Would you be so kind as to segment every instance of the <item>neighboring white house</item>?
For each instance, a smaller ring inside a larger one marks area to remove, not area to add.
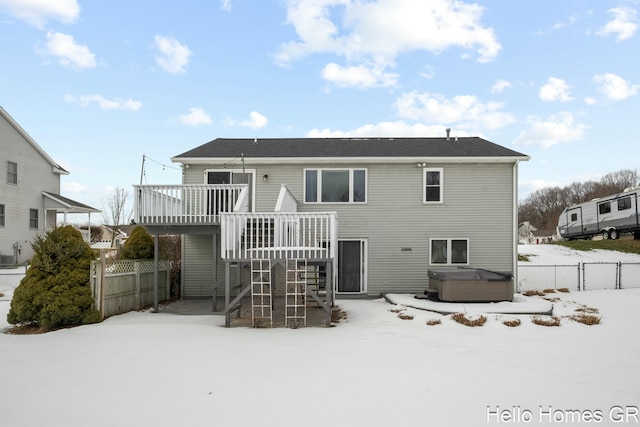
[[[355,138],[217,139],[172,158],[184,167],[182,185],[134,185],[135,221],[152,234],[183,233],[182,292],[183,297],[206,297],[225,284],[225,313],[234,306],[228,294],[238,282],[245,287],[257,277],[269,277],[268,271],[253,262],[263,260],[284,266],[290,260],[302,260],[316,270],[309,275],[326,279],[328,290],[344,296],[378,296],[385,292],[423,293],[429,284],[428,269],[483,268],[516,274],[518,230],[517,213],[518,162],[529,160],[528,156],[477,137],[447,138]],[[269,278],[282,290],[285,274],[274,270],[275,276]]]
[[[63,222],[66,222],[66,214],[77,213],[98,213],[98,210],[60,195],[60,176],[69,174],[49,156],[19,125],[4,109],[0,106],[0,180],[0,254],[0,265],[19,265],[29,260],[33,254],[31,243],[37,235],[43,234],[45,230],[56,226],[58,214],[64,215]],[[89,241],[90,232],[85,238]]]

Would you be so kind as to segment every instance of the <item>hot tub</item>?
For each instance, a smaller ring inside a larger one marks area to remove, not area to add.
[[[514,289],[512,273],[497,272],[478,268],[459,268],[448,270],[428,270],[429,282],[428,292],[437,293],[438,300],[452,302],[486,302],[513,301]]]

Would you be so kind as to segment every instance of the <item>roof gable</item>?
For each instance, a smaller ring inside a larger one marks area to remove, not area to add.
[[[478,158],[512,158],[520,160],[528,160],[528,156],[478,137],[465,137],[461,138],[298,138],[238,139],[218,138],[172,158],[173,161],[187,161],[191,159],[252,157],[253,158],[357,158],[455,157]]]
[[[0,114],[10,125],[14,127],[17,132],[46,160],[53,168],[53,172],[63,175],[67,175],[70,173],[64,169],[51,158],[30,136],[0,105]]]

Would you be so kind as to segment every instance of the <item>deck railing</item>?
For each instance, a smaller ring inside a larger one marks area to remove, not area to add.
[[[202,184],[200,185],[134,185],[135,194],[134,209],[136,223],[144,225],[187,224],[220,224],[220,214],[235,211],[233,209],[248,210],[248,184],[235,184],[213,185]]]
[[[286,213],[226,213],[220,215],[222,259],[241,260],[260,258],[281,258],[334,259],[337,245],[337,216],[336,212],[310,213],[292,212]]]

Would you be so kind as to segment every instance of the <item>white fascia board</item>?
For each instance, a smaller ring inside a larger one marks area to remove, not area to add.
[[[244,165],[257,164],[330,164],[349,164],[360,163],[365,164],[380,163],[412,163],[416,162],[433,163],[513,163],[519,161],[528,161],[530,157],[526,156],[490,157],[422,157],[418,156],[404,157],[287,157],[283,158],[259,157],[254,157],[244,156]],[[217,158],[207,157],[182,158],[174,157],[171,162],[186,164],[242,164],[243,160],[239,158],[227,158],[221,157]]]

